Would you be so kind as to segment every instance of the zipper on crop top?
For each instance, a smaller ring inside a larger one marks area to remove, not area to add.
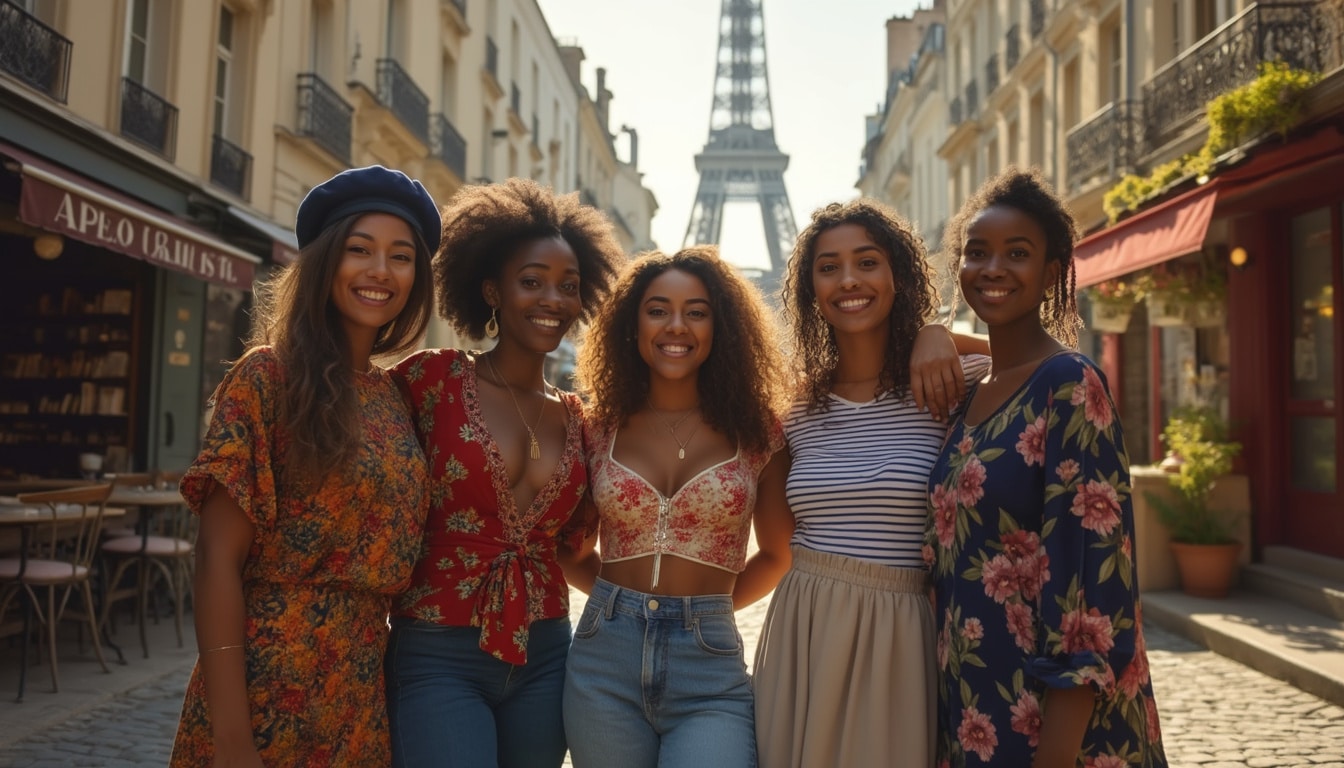
[[[659,580],[661,557],[666,549],[669,533],[669,523],[671,504],[671,500],[658,492],[659,502],[657,520],[654,535],[654,559],[651,589],[657,588]]]

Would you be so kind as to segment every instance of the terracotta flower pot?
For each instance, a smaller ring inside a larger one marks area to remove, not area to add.
[[[1182,591],[1191,596],[1207,598],[1225,598],[1237,577],[1239,569],[1238,557],[1242,546],[1240,542],[1225,544],[1187,544],[1172,541],[1169,545],[1175,557],[1180,577]]]

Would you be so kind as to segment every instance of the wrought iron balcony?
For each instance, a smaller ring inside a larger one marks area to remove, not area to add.
[[[1145,151],[1141,105],[1137,102],[1121,101],[1110,104],[1069,132],[1066,139],[1068,158],[1068,183],[1075,191],[1087,180],[1100,175],[1112,181],[1134,170]]]
[[[121,134],[142,144],[170,161],[175,160],[176,135],[178,108],[132,79],[124,76],[122,83],[120,130]]]
[[[491,36],[486,36],[486,48],[485,67],[487,72],[498,81],[498,48],[495,42]]]
[[[348,164],[351,158],[352,126],[353,108],[315,73],[300,73],[298,77],[298,134],[310,138],[340,160]]]
[[[1000,82],[999,55],[996,53],[990,55],[985,65],[986,79],[986,96],[993,93],[997,88]]]
[[[978,90],[976,81],[972,80],[965,86],[965,99],[966,119],[973,119],[978,112]]]
[[[1005,69],[1010,72],[1016,67],[1021,57],[1021,36],[1019,24],[1013,24],[1008,30],[1005,36]]]
[[[71,41],[12,3],[0,3],[0,69],[63,104],[67,98]]]
[[[1044,0],[1030,0],[1030,33],[1033,40],[1041,35],[1045,25],[1046,11]]]
[[[466,166],[467,150],[466,141],[447,118],[442,114],[435,114],[431,122],[433,130],[431,140],[432,150],[435,156],[452,170],[462,180],[466,180]]]
[[[429,144],[429,99],[396,60],[386,58],[377,60],[377,93],[379,101],[385,106],[418,138],[425,144]]]
[[[1142,89],[1145,108],[1145,137],[1149,147],[1160,147],[1186,122],[1200,113],[1212,98],[1253,80],[1261,62],[1282,61],[1295,68],[1324,72],[1339,66],[1341,62],[1339,10],[1331,8],[1329,3],[1285,3],[1252,5],[1155,73]]]
[[[515,81],[510,83],[510,107],[514,114],[519,116],[521,121],[521,92]]]
[[[963,121],[963,115],[962,98],[959,96],[952,100],[949,107],[949,114],[950,124],[955,127]]]
[[[232,192],[246,200],[250,195],[250,175],[252,156],[241,148],[216,134],[213,138],[210,177],[212,182]]]

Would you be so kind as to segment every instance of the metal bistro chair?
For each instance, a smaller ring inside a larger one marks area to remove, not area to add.
[[[0,617],[15,597],[25,600],[22,663],[18,696],[21,701],[26,678],[29,617],[35,616],[39,624],[46,627],[53,691],[59,691],[56,638],[56,626],[65,615],[72,592],[79,591],[83,598],[83,615],[70,617],[87,621],[97,659],[105,672],[109,672],[102,652],[90,581],[90,576],[106,502],[112,488],[108,483],[62,490],[20,494],[19,502],[44,508],[42,516],[23,532],[23,546],[18,557],[0,558]],[[45,611],[37,593],[44,587],[46,591]]]
[[[144,658],[149,658],[145,616],[154,602],[154,587],[161,578],[165,585],[173,608],[178,647],[184,646],[182,627],[184,603],[190,593],[196,532],[196,517],[181,505],[153,509],[142,504],[139,515],[138,531],[104,540],[100,551],[114,566],[110,568],[100,625],[111,628],[113,604],[131,598],[135,599],[138,630]],[[150,488],[176,483],[181,473],[154,473]],[[113,480],[117,485],[140,486],[140,475],[126,475]],[[137,570],[134,585],[122,583],[132,567]],[[155,623],[159,617],[155,608]]]

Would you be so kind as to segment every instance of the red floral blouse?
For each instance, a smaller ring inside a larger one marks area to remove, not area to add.
[[[413,572],[411,586],[396,600],[395,615],[447,625],[480,627],[480,649],[510,664],[525,664],[530,622],[569,615],[568,590],[556,557],[559,541],[584,533],[568,526],[587,489],[588,476],[583,454],[581,400],[571,393],[559,393],[569,415],[564,452],[550,479],[527,510],[517,510],[503,460],[480,412],[474,356],[459,350],[439,349],[418,352],[396,365],[392,371],[411,398],[416,429],[430,466],[430,507],[421,554]]]

